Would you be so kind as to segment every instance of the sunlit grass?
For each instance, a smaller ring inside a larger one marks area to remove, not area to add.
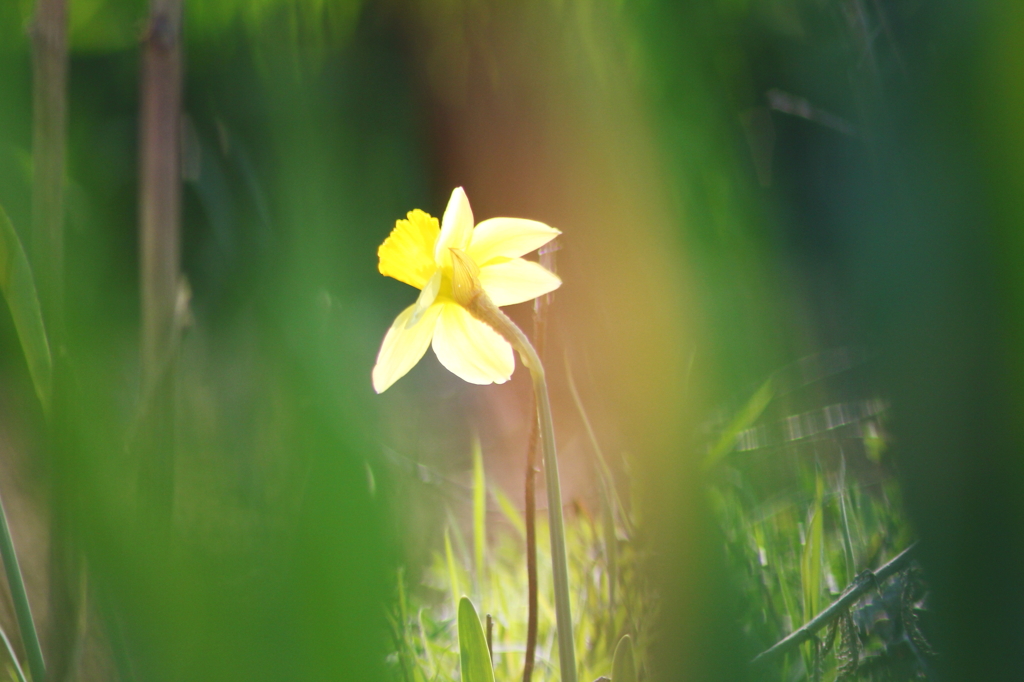
[[[447,525],[442,545],[435,549],[420,586],[407,585],[407,573],[401,569],[396,577],[395,603],[389,615],[395,651],[387,658],[393,679],[405,682],[429,682],[460,679],[457,604],[462,595],[470,596],[486,626],[487,614],[493,619],[492,652],[496,680],[522,680],[527,628],[528,601],[523,519],[500,488],[492,485],[487,492],[500,510],[502,523],[491,529],[489,545],[480,548],[476,539],[487,537],[479,494],[474,496],[473,528],[467,533],[454,521]],[[632,636],[637,667],[643,674],[654,600],[638,569],[639,553],[633,538],[628,537],[623,524],[606,534],[602,515],[576,504],[575,513],[566,516],[566,530],[575,644],[580,679],[587,681],[610,675],[616,645],[624,633]],[[533,680],[540,682],[559,679],[548,524],[542,513],[538,519],[539,619],[538,642]],[[608,543],[613,536],[618,547],[610,554]],[[611,572],[609,556],[613,556],[618,570]],[[482,571],[473,558],[483,554]]]
[[[757,423],[767,403],[761,388],[728,425],[729,447],[714,446],[717,453],[707,461],[720,467],[711,473],[708,494],[725,536],[726,548],[735,569],[742,607],[736,621],[754,647],[764,650],[809,621],[835,600],[867,570],[875,569],[911,544],[913,534],[903,514],[899,487],[892,473],[878,421],[885,414],[804,440],[727,455],[739,433]],[[765,679],[843,680],[841,666],[853,656],[857,666],[871,659],[880,669],[891,665],[891,651],[899,644],[900,628],[917,626],[892,623],[907,617],[907,596],[921,587],[905,574],[887,588],[882,584],[849,610],[858,629],[857,636],[844,644],[834,630],[823,630],[769,672]],[[761,480],[770,469],[772,482]],[[820,639],[822,653],[814,653]]]

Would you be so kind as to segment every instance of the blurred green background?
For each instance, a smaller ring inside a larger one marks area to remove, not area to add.
[[[138,442],[146,396],[140,391],[138,201],[140,45],[148,4],[129,0],[71,0],[65,200],[66,343],[54,350],[62,375],[58,421],[48,423],[39,407],[13,322],[0,314],[0,485],[51,667],[81,679],[384,679],[395,673],[395,646],[387,627],[399,565],[414,585],[427,579],[451,514],[468,528],[465,492],[473,435],[480,436],[489,477],[520,505],[529,390],[522,372],[501,388],[464,386],[429,357],[385,395],[373,395],[369,372],[388,324],[413,298],[411,289],[377,274],[376,249],[399,218],[415,207],[439,216],[453,186],[465,186],[477,219],[508,214],[542,220],[562,229],[548,359],[567,501],[579,518],[598,505],[592,447],[567,385],[570,367],[637,527],[621,534],[658,605],[642,670],[649,679],[745,679],[748,661],[834,597],[862,568],[873,568],[919,537],[919,562],[928,587],[926,632],[938,653],[923,669],[930,679],[1014,679],[1024,673],[1024,417],[1024,281],[1024,4],[935,0],[522,0],[199,0],[185,2],[181,250],[191,299],[175,372],[172,531],[148,534]],[[31,0],[0,3],[0,202],[25,243],[31,221],[32,135]],[[826,515],[821,585],[786,607],[774,601],[809,588],[800,568],[815,514]],[[791,438],[801,415],[869,402],[878,408]],[[795,658],[768,678],[802,679],[811,673]],[[766,404],[737,421],[770,378]],[[0,623],[13,640],[17,632],[6,601]],[[701,466],[725,434],[720,462]],[[509,313],[528,329],[528,305]],[[450,482],[433,488],[427,470]],[[856,532],[841,530],[848,509]]]

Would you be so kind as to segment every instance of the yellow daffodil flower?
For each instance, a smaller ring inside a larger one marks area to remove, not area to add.
[[[417,301],[400,313],[385,336],[372,373],[373,387],[377,393],[383,392],[412,368],[431,345],[439,361],[449,370],[466,381],[475,384],[505,383],[515,370],[512,346],[487,324],[473,317],[453,296],[453,270],[452,251],[456,250],[460,265],[470,265],[487,296],[499,307],[527,301],[555,290],[562,283],[558,277],[538,264],[521,258],[552,240],[560,231],[538,221],[513,218],[490,218],[474,227],[473,216],[465,191],[460,187],[454,190],[439,226],[437,219],[418,209],[408,213],[407,218],[398,220],[394,229],[378,250],[379,272],[422,290]]]

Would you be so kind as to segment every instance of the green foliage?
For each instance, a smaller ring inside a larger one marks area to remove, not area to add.
[[[484,472],[482,449],[478,437],[473,440],[473,531],[474,563],[474,584],[476,593],[479,594],[481,584],[484,579],[486,546],[486,511],[487,489]]]
[[[630,646],[631,665],[645,671],[645,653],[656,614],[649,587],[638,567],[641,552],[622,526],[612,531],[619,545],[617,578],[610,569],[603,515],[595,518],[583,507],[577,514],[566,519],[570,585],[580,679],[594,679],[611,674],[614,654],[625,632],[636,645],[636,659]],[[400,588],[390,615],[395,632],[404,633],[389,659],[393,677],[404,682],[425,682],[457,680],[460,661],[460,645],[467,600],[456,597],[467,583],[462,578],[475,563],[475,550],[458,552],[456,519],[445,530],[442,544],[424,574],[421,587],[410,591],[404,617],[401,604],[406,588]],[[496,680],[521,679],[527,628],[527,582],[523,539],[516,526],[521,514],[510,504],[498,506],[510,524],[494,524],[481,583],[481,610],[494,617],[493,668]],[[539,619],[537,662],[533,678],[537,682],[554,682],[559,676],[547,522],[538,518]],[[506,496],[492,485],[489,494],[499,500]],[[405,618],[405,627],[396,623]],[[619,583],[613,591],[613,578]]]
[[[462,597],[459,604],[458,617],[458,628],[461,671],[461,679],[465,682],[494,682],[494,675],[491,660],[482,626],[477,613],[471,601],[466,597]]]
[[[821,588],[822,584],[824,544],[822,498],[823,486],[819,476],[816,483],[816,495],[810,510],[803,551],[800,564],[800,574],[803,596],[803,622],[809,622],[821,609]]]
[[[861,570],[876,567],[906,547],[912,541],[902,512],[898,485],[886,468],[887,461],[874,459],[871,439],[879,439],[883,429],[877,417],[865,424],[849,424],[811,439],[757,447],[722,461],[712,473],[708,493],[725,535],[743,607],[736,617],[750,640],[747,658],[752,658],[811,619],[836,599]],[[782,671],[773,671],[771,678],[810,675],[820,663],[823,680],[833,679],[840,662],[836,655],[818,660],[814,639],[801,647],[802,655],[789,657],[782,662]],[[746,427],[771,431],[771,420],[780,416],[762,404],[759,418],[746,422]],[[865,652],[868,656],[881,654],[887,644],[869,630]],[[764,389],[763,385],[739,412],[746,412]],[[772,483],[761,480],[770,470]],[[726,421],[731,426],[738,418]]]
[[[49,409],[52,379],[52,363],[50,347],[43,321],[35,282],[22,244],[4,209],[0,206],[0,288],[7,302],[21,345],[38,399],[45,409]]]
[[[703,463],[705,469],[709,469],[732,450],[735,446],[737,438],[741,432],[751,427],[760,417],[772,399],[774,392],[772,381],[769,379],[755,392],[748,402],[733,418],[722,432],[714,446],[710,450]]]
[[[629,635],[624,635],[616,646],[613,661],[611,678],[613,682],[637,682],[637,678],[633,654],[632,640]]]

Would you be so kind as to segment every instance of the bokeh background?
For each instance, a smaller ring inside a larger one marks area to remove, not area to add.
[[[506,386],[466,386],[428,357],[381,397],[371,391],[370,370],[385,330],[415,292],[376,273],[376,249],[399,218],[415,207],[440,216],[452,187],[464,186],[478,219],[504,215],[539,219],[563,230],[555,260],[564,284],[552,299],[547,350],[567,502],[576,509],[598,506],[590,442],[566,381],[570,371],[623,491],[630,489],[659,606],[647,666],[650,679],[745,679],[748,660],[789,630],[772,627],[730,533],[728,499],[813,501],[816,478],[850,475],[871,499],[893,500],[882,555],[919,538],[919,561],[928,583],[934,679],[1014,679],[1024,673],[1024,447],[1024,337],[1024,6],[1018,2],[930,0],[522,0],[207,0],[184,3],[181,265],[190,293],[174,375],[173,513],[169,531],[151,532],[140,442],[147,399],[140,380],[138,204],[140,48],[148,7],[136,0],[71,0],[65,200],[65,340],[53,353],[64,366],[58,424],[44,419],[10,316],[0,314],[0,486],[52,668],[83,679],[386,679],[391,644],[384,621],[399,564],[417,582],[460,498],[422,472],[440,472],[446,485],[469,481],[472,439],[479,437],[489,475],[520,505],[530,387],[521,369]],[[26,243],[32,216],[32,81],[29,0],[0,4],[0,202]],[[768,380],[810,358],[828,380],[797,383],[750,420],[766,426],[834,404],[874,400],[882,407],[858,421],[857,437],[829,432],[805,448],[753,440],[716,471],[701,465],[725,422]],[[527,329],[531,309],[508,310]],[[6,602],[3,629],[17,633]]]

